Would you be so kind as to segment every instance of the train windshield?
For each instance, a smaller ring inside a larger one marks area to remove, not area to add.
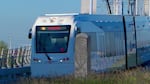
[[[65,26],[37,26],[36,29],[36,53],[66,53],[68,48],[69,39],[70,31],[70,27],[72,26],[68,25],[63,25]]]

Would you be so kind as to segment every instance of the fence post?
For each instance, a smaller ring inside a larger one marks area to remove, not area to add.
[[[12,54],[12,49],[8,49],[7,60],[7,67],[9,68],[13,68],[13,61],[11,60],[13,60],[12,56],[11,52]]]
[[[21,58],[22,63],[21,65],[23,68],[25,61],[24,59],[25,57],[26,48],[25,47],[21,47],[23,48],[22,51],[22,60]]]
[[[20,56],[19,54],[20,58],[20,60],[19,58],[21,65],[22,68],[23,66],[23,58],[24,48],[22,47],[20,47]]]
[[[2,68],[8,68],[7,65],[7,59],[8,49],[4,49],[3,51],[2,58]]]
[[[75,77],[86,77],[88,75],[90,68],[90,59],[88,51],[88,35],[84,33],[81,33],[76,36],[75,47]]]
[[[26,57],[27,61],[27,64],[31,64],[30,63],[31,58],[30,60],[31,57],[31,46],[28,46],[27,49],[27,59]]]
[[[1,49],[1,52],[0,56],[1,54],[0,59],[0,68],[2,68],[3,62],[2,64],[3,60],[3,56],[4,48]]]

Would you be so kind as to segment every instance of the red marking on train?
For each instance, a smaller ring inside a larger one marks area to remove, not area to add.
[[[54,26],[56,27],[48,27],[48,30],[60,30],[62,28],[58,26]]]

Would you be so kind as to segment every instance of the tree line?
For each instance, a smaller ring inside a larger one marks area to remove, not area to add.
[[[3,48],[4,49],[8,49],[8,44],[5,42],[1,40],[0,41],[0,54]]]

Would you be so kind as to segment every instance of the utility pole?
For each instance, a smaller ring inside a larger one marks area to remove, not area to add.
[[[123,10],[122,7],[123,9],[123,5],[122,2],[124,1],[120,0],[114,0],[114,14],[117,15],[122,15]]]
[[[93,14],[93,0],[90,0],[90,7],[89,10],[90,8],[89,14]]]
[[[110,14],[112,14],[111,7],[109,1],[110,0],[106,0],[108,12]]]
[[[12,47],[12,44],[11,39],[12,41],[11,36],[9,36],[9,49],[13,48]]]

